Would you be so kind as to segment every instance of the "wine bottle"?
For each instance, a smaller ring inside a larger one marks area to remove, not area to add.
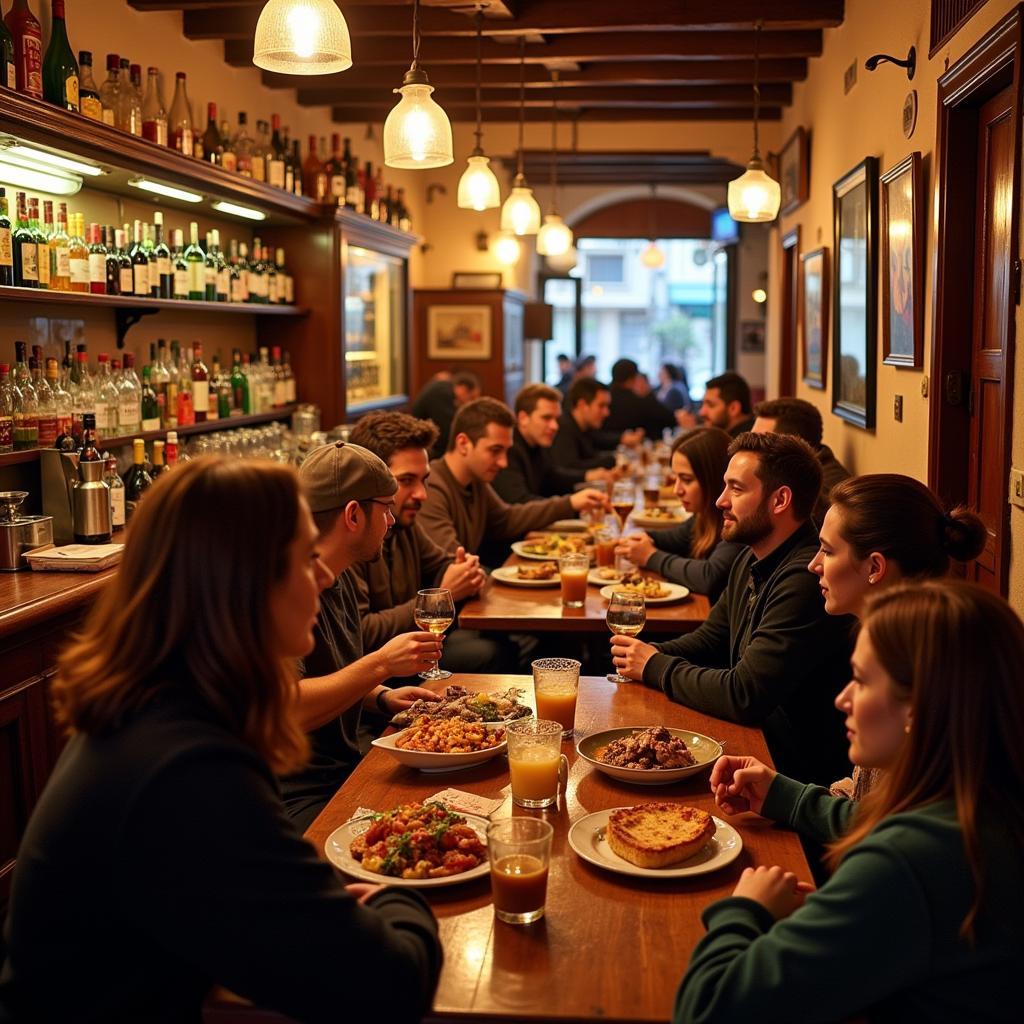
[[[243,176],[251,178],[255,177],[253,166],[254,155],[256,144],[248,132],[246,112],[240,111],[238,117],[238,128],[233,140],[233,147],[235,155],[237,172]]]
[[[176,75],[176,88],[169,115],[169,142],[170,146],[187,156],[192,156],[194,152],[194,138],[191,108],[186,89],[186,73],[179,71]]]
[[[145,441],[141,438],[135,438],[133,442],[133,463],[123,478],[126,520],[130,520],[134,514],[145,492],[152,485],[153,480],[145,466]]]
[[[158,145],[169,146],[168,129],[168,117],[160,88],[159,69],[155,67],[148,67],[147,72],[147,86],[143,106],[143,138]]]
[[[103,243],[106,250],[105,264],[106,286],[106,294],[115,295],[120,294],[120,256],[116,242],[116,232],[112,226],[104,226],[102,230],[103,234]]]
[[[116,54],[107,54],[106,59],[107,77],[99,89],[103,122],[112,126],[116,126],[121,102],[120,57]]]
[[[68,251],[70,292],[89,293],[89,278],[88,249],[83,236],[83,214],[76,213],[71,215],[70,235],[68,243]]]
[[[82,419],[82,447],[79,453],[79,462],[93,462],[102,460],[97,445],[97,438],[96,419],[94,413],[84,413]]]
[[[144,136],[143,127],[143,97],[141,81],[141,65],[131,63],[128,74],[128,85],[125,102],[125,130],[140,138]]]
[[[206,422],[209,408],[209,371],[202,359],[202,344],[195,341],[193,348],[193,360],[191,365],[190,376],[192,392],[192,404],[196,423]]]
[[[99,89],[96,84],[93,75],[93,57],[91,51],[79,51],[79,94],[80,112],[85,116],[93,120],[103,122],[103,111]]]
[[[89,289],[91,294],[106,294],[106,267],[107,251],[101,240],[100,233],[100,226],[96,223],[91,223],[89,227],[89,246],[88,250],[89,280]]]
[[[18,192],[16,196],[17,207],[16,214],[16,226],[13,238],[13,260],[15,284],[20,287],[31,288],[39,288],[38,267],[38,244],[29,227],[26,197],[24,193]]]
[[[237,152],[235,148],[235,141],[232,135],[228,121],[225,119],[221,121],[220,133],[222,148],[222,154],[221,163],[225,170],[236,172],[238,168],[237,156]]]
[[[331,138],[331,156],[327,163],[326,169],[329,181],[329,193],[332,203],[339,206],[344,205],[345,195],[345,183],[344,168],[341,157],[340,148],[340,137],[339,133],[332,133]]]
[[[41,227],[39,219],[39,201],[36,197],[30,200],[29,225],[37,244],[37,267],[40,289],[50,289],[50,273],[51,269],[49,247],[49,238]]]
[[[187,300],[189,296],[189,283],[188,266],[184,258],[184,249],[183,232],[179,229],[175,229],[174,234],[173,271],[173,298],[179,300]]]
[[[111,517],[111,526],[115,529],[125,526],[125,491],[123,482],[116,472],[116,459],[112,457],[105,460],[105,467],[104,480],[107,484],[110,491]]]
[[[43,99],[42,62],[42,39],[41,26],[29,7],[28,0],[14,0],[12,7],[4,19],[13,39],[16,86],[18,91],[39,99]]]
[[[51,37],[42,64],[44,99],[60,107],[77,113],[80,108],[80,70],[68,39],[65,15],[65,0],[51,0]]]
[[[213,231],[206,233],[206,240],[204,271],[204,300],[210,302],[217,302],[217,277],[218,269],[213,240]]]
[[[221,165],[223,156],[223,145],[217,122],[217,103],[209,102],[208,107],[208,123],[202,137],[203,153],[204,160],[216,165]]]
[[[198,222],[190,222],[190,243],[184,254],[184,259],[188,272],[188,299],[195,301],[205,300],[205,255],[199,244],[198,227]]]
[[[163,237],[163,215],[162,211],[155,211],[154,216],[154,227],[155,243],[151,255],[155,258],[155,277],[153,257],[150,263],[150,295],[155,298],[171,298],[173,293],[173,273],[170,250]]]
[[[14,264],[12,226],[8,211],[8,201],[6,197],[6,189],[0,187],[0,285],[10,286],[15,284],[14,273]]]
[[[267,182],[277,188],[284,189],[286,180],[285,168],[284,147],[280,132],[280,118],[279,114],[272,114],[272,134],[269,154],[267,160]]]
[[[305,194],[321,203],[325,200],[328,193],[328,180],[326,171],[318,156],[317,147],[317,139],[316,135],[310,135],[308,153],[303,165],[303,186]]]
[[[15,64],[15,53],[13,36],[0,14],[0,85],[15,90],[17,86],[17,76]]]
[[[118,267],[118,293],[124,295],[130,295],[134,293],[134,277],[132,261],[127,251],[127,233],[119,228],[115,233],[115,242],[117,251]]]
[[[141,428],[143,432],[159,430],[161,425],[160,418],[160,409],[156,393],[152,385],[152,367],[148,365],[143,368],[141,403]]]
[[[298,196],[306,194],[304,190],[302,160],[299,140],[293,142],[292,160],[293,174],[293,193]]]
[[[151,295],[149,276],[149,259],[143,243],[142,226],[140,220],[134,220],[134,242],[130,253],[133,267],[133,292],[136,296],[147,297]]]
[[[56,226],[50,237],[49,244],[51,272],[51,290],[70,292],[70,266],[68,226],[67,221],[67,203],[59,203],[56,219]]]

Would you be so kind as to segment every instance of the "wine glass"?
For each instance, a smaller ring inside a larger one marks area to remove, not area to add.
[[[429,588],[417,592],[414,610],[414,619],[417,626],[423,630],[439,636],[443,634],[452,623],[455,616],[454,602],[450,590],[441,588]],[[453,674],[449,671],[439,669],[439,657],[431,670],[419,673],[420,678],[427,680],[439,680],[448,678]]]
[[[624,591],[613,591],[609,603],[606,615],[606,623],[613,634],[637,637],[645,623],[645,599],[642,594]],[[629,678],[616,671],[605,678],[616,683],[625,683],[632,682]]]
[[[635,505],[635,484],[631,482],[619,482],[614,485],[611,500],[613,510],[618,518],[621,532],[625,533],[625,524]]]

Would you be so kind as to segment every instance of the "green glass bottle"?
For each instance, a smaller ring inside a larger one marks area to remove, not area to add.
[[[233,364],[230,379],[233,407],[245,415],[249,415],[251,411],[250,404],[249,384],[248,379],[242,368],[240,350],[235,349],[233,353]]]
[[[50,41],[43,60],[43,90],[45,100],[65,109],[78,113],[80,108],[79,89],[80,75],[79,66],[68,39],[65,17],[65,0],[52,0],[52,27]]]
[[[205,300],[205,255],[199,244],[198,227],[197,222],[190,222],[190,243],[184,254],[184,261],[186,265],[188,274],[188,300]]]
[[[0,85],[12,90],[16,89],[16,74],[14,40],[10,30],[5,23],[2,16],[2,8],[0,8]]]

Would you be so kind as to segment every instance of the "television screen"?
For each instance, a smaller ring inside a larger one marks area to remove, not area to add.
[[[714,210],[711,215],[711,234],[712,240],[720,244],[731,244],[739,241],[739,224],[729,215],[728,208],[723,206]]]

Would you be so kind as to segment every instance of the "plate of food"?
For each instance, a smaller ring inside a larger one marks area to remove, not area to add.
[[[448,772],[481,764],[505,752],[507,743],[504,726],[494,727],[482,722],[466,722],[459,719],[433,719],[422,717],[400,732],[375,738],[371,745],[389,754],[404,766],[427,772]]]
[[[617,569],[613,566],[602,566],[593,568],[589,571],[587,579],[589,583],[599,586],[605,586],[611,583],[616,583],[620,581],[625,574],[622,570]]]
[[[662,726],[635,726],[599,731],[580,740],[576,748],[579,756],[605,774],[620,781],[641,785],[666,785],[699,773],[709,768],[722,753],[722,744],[710,737],[687,730]]]
[[[393,717],[390,724],[398,728],[404,728],[419,720],[459,719],[468,722],[481,722],[489,726],[495,727],[516,719],[533,716],[533,708],[519,700],[526,691],[518,687],[513,687],[501,692],[473,692],[460,685],[449,685],[439,700],[419,699]]]
[[[684,521],[685,516],[681,506],[669,507],[660,504],[651,508],[646,508],[641,512],[633,512],[632,521],[635,526],[647,529],[656,529],[679,525]]]
[[[647,604],[663,604],[681,600],[689,596],[689,589],[681,585],[646,576],[637,570],[626,574],[617,583],[601,588],[600,595],[608,601],[614,592],[623,591],[642,594]]]
[[[523,565],[503,566],[493,570],[491,576],[499,582],[514,586],[539,587],[559,586],[560,580],[558,565],[555,561],[538,561]]]
[[[724,868],[739,856],[743,845],[741,835],[729,824],[697,808],[666,802],[615,808],[589,814],[574,823],[568,833],[568,844],[581,859],[603,869],[635,877],[653,879],[671,879],[704,874]]]
[[[511,543],[513,553],[525,558],[547,560],[556,559],[561,555],[573,553],[591,553],[587,543],[588,537],[583,534],[568,535],[562,534],[547,534]]]
[[[460,883],[488,875],[489,869],[486,847],[487,820],[475,815],[458,813],[439,803],[413,803],[394,808],[390,811],[353,819],[332,832],[325,842],[325,854],[332,864],[350,876],[368,882],[409,887],[438,887]]]

